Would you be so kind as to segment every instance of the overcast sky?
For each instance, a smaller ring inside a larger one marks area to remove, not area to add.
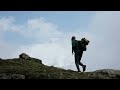
[[[64,11],[13,11],[0,11],[0,58],[18,58],[20,53],[25,53],[32,57],[36,58],[41,59],[44,64],[47,65],[51,66],[51,65],[62,68],[67,69],[69,69],[77,71],[74,61],[74,56],[72,55],[71,42],[71,38],[73,35],[77,37],[75,38],[79,40],[83,37],[86,37],[90,42],[90,43],[87,47],[87,51],[83,52],[82,62],[87,65],[87,70],[85,71],[94,71],[100,69],[120,69],[120,54],[119,56],[120,50],[120,39],[119,41],[120,35],[120,12],[118,11]],[[83,69],[80,66],[81,70]]]

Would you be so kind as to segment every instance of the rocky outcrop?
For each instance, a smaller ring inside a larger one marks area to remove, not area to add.
[[[19,58],[29,60],[27,59],[31,59],[30,58],[27,54],[23,53],[19,55]]]
[[[19,59],[31,60],[39,63],[42,64],[42,60],[41,60],[34,58],[31,57],[25,53],[23,53],[19,55]]]

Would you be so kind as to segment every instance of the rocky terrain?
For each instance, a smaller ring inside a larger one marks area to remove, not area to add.
[[[0,57],[0,79],[120,79],[120,70],[108,69],[97,70],[92,72],[83,72],[79,73],[75,71],[71,70],[67,70],[57,67],[44,65],[41,60],[34,58],[28,56],[27,54],[23,53],[19,55],[19,58],[7,59],[1,59]]]

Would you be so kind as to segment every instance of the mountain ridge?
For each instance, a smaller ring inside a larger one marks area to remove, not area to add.
[[[83,72],[79,73],[75,71],[69,69],[67,70],[57,67],[44,65],[42,62],[42,60],[35,58],[31,57],[28,55],[24,53],[23,53],[19,55],[19,58],[8,59],[4,59],[0,58],[0,79],[120,79],[120,70],[108,69],[104,69],[98,70],[91,72]]]

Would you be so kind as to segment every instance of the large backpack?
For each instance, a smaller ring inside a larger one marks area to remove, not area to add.
[[[77,49],[84,51],[88,50],[87,49],[85,44],[80,41],[76,41],[78,42],[77,45]]]
[[[80,42],[79,43],[80,48],[81,47],[83,51],[86,51],[87,49],[87,47],[86,47],[89,43],[90,41],[85,38],[82,38]]]
[[[74,40],[72,43],[73,46],[79,51],[86,51],[87,49],[87,47],[85,47],[89,44],[89,40],[85,39],[87,38],[83,38],[79,41],[80,40]]]
[[[76,49],[74,50],[81,51],[86,51],[87,49],[86,50],[86,45],[84,45],[81,41],[77,40],[73,40],[75,41],[72,41],[72,46]]]

